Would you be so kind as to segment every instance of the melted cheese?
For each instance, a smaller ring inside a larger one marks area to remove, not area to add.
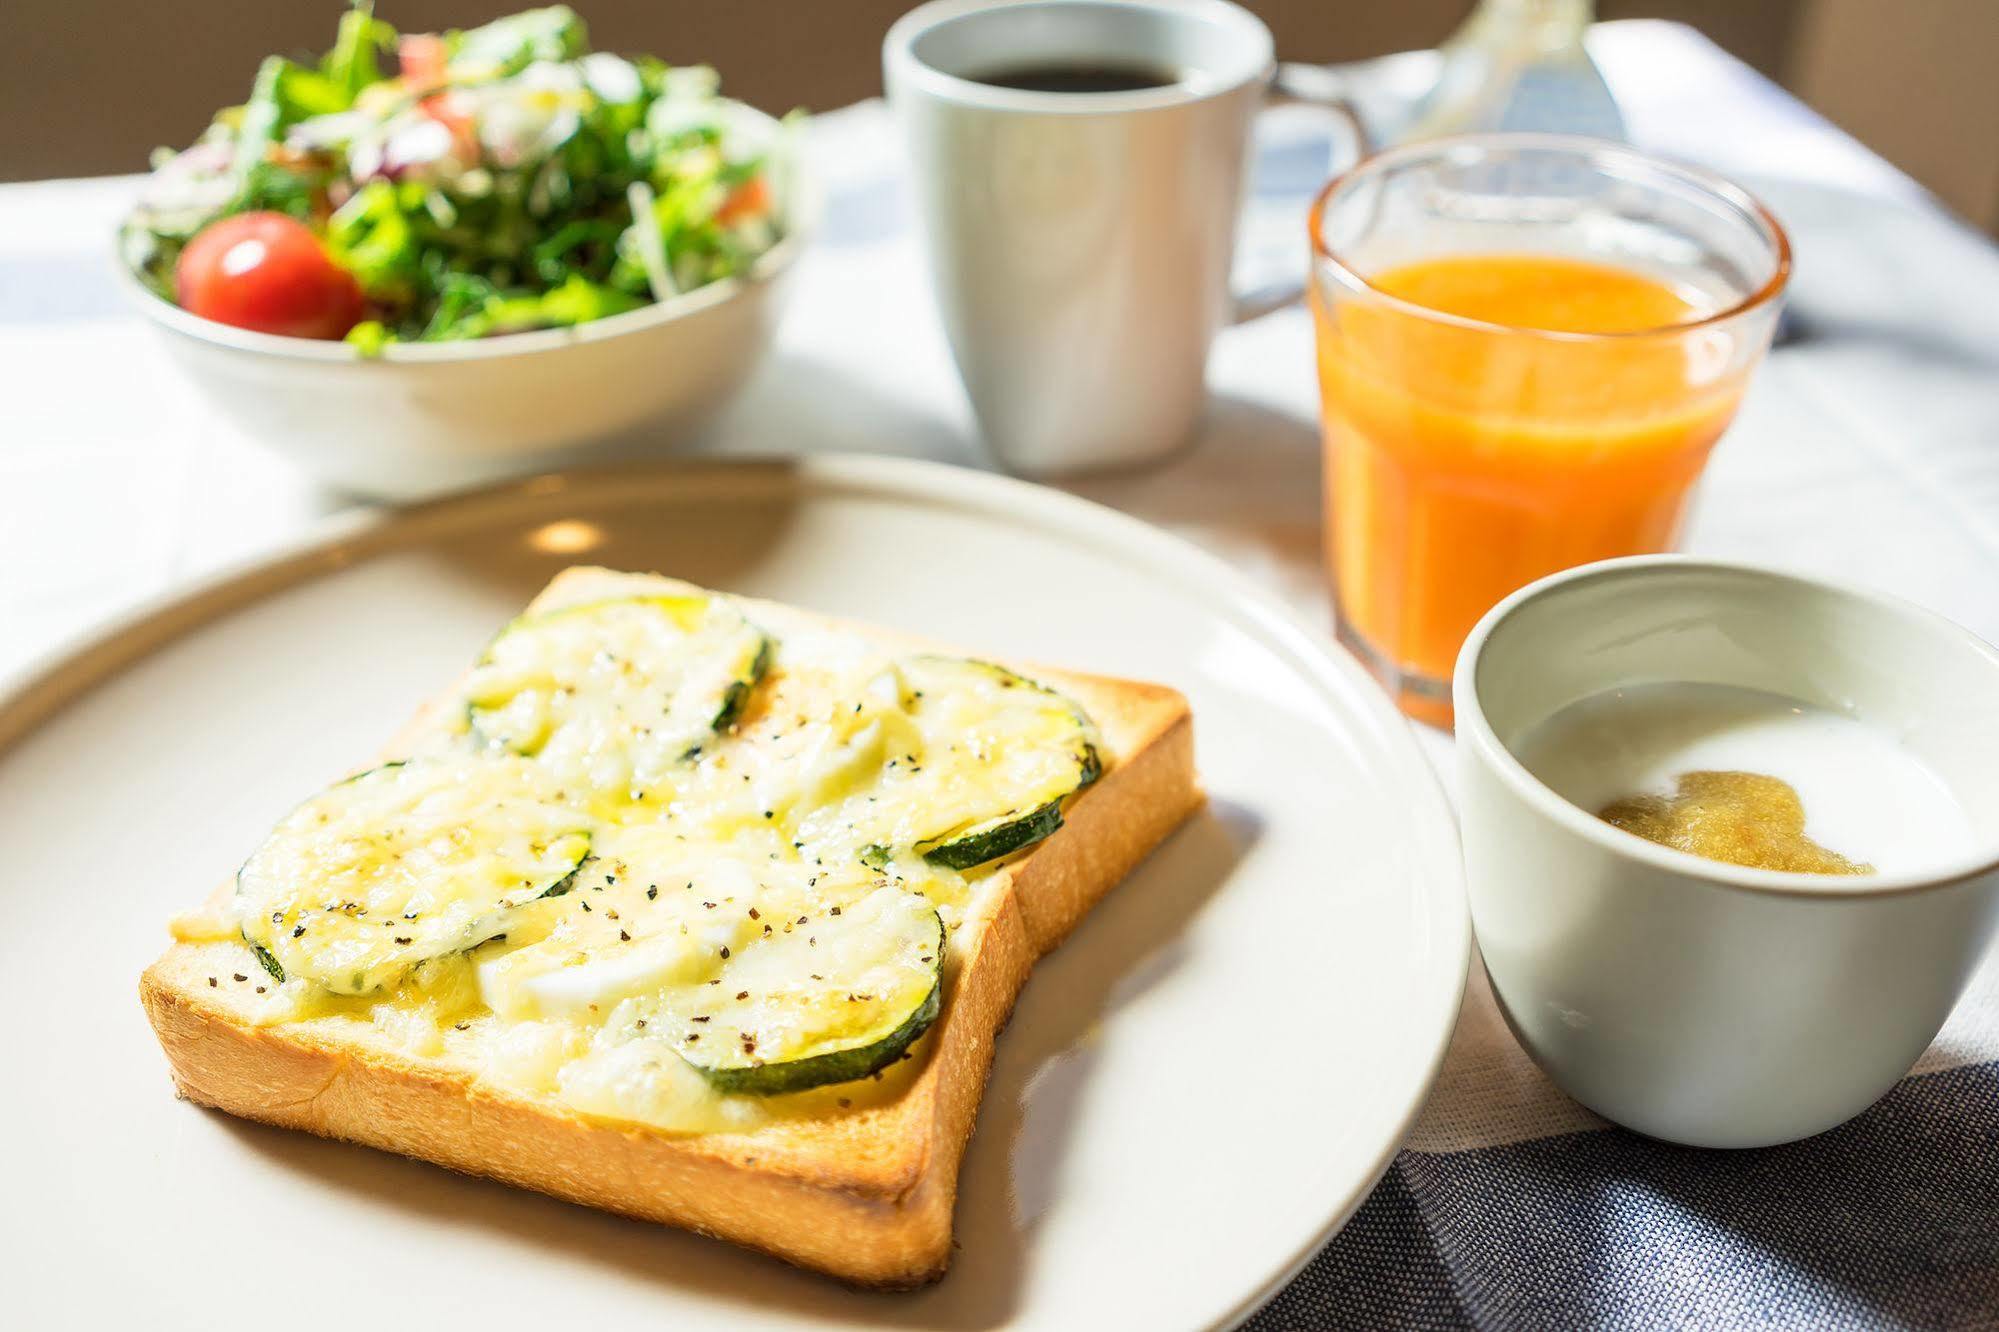
[[[513,753],[535,756],[567,790],[590,792],[613,803],[659,798],[670,786],[685,757],[705,744],[756,676],[769,641],[725,599],[690,593],[618,599],[572,606],[517,622],[496,638],[474,670],[465,691],[469,726],[484,740]]]
[[[497,934],[514,909],[562,886],[591,850],[591,820],[555,800],[543,774],[525,761],[455,758],[390,765],[361,774],[308,801],[287,817],[239,872],[237,902],[242,932],[290,975],[302,976],[338,993],[365,994],[392,984],[410,969],[440,955],[459,952]]]
[[[785,1095],[724,1095],[679,1053],[690,1041],[755,1042],[775,1060],[836,1044],[841,1023],[880,1021],[910,1007],[943,960],[886,952],[884,926],[916,900],[933,906],[955,956],[959,929],[997,865],[956,872],[923,859],[923,841],[1073,792],[1084,755],[1095,772],[1087,722],[1068,701],[996,668],[931,658],[889,659],[855,637],[813,633],[781,642],[735,727],[718,735],[692,725],[744,665],[746,620],[671,604],[682,639],[660,640],[657,615],[556,612],[556,634],[502,634],[470,679],[466,725],[444,726],[379,798],[347,799],[325,828],[259,866],[257,881],[299,884],[298,903],[347,901],[367,887],[369,911],[492,900],[491,886],[516,873],[539,884],[552,868],[534,859],[577,828],[588,833],[590,856],[558,896],[507,897],[501,918],[468,910],[450,917],[460,950],[417,966],[379,967],[373,995],[294,978],[254,1001],[252,1020],[319,1027],[454,1068],[497,1088],[557,1099],[581,1113],[686,1132],[731,1131],[787,1115],[819,1115],[897,1095],[917,1061],[909,1057],[869,1079]],[[291,920],[261,892],[242,895],[241,928],[275,953]],[[337,910],[327,928],[373,935]],[[492,753],[500,735],[526,758]]]

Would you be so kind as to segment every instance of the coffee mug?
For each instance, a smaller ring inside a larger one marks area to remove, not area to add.
[[[935,0],[900,18],[884,40],[884,81],[908,142],[943,321],[979,426],[998,460],[1015,472],[1045,476],[1144,463],[1171,454],[1194,436],[1205,400],[1205,365],[1213,337],[1226,320],[1271,309],[1271,292],[1233,299],[1229,275],[1253,116],[1281,77],[1269,31],[1254,14],[1223,0]],[[1359,123],[1337,99],[1317,94],[1286,66],[1284,96],[1325,104],[1342,119],[1349,154],[1361,151]]]

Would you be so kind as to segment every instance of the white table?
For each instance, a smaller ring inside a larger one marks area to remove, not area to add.
[[[1638,143],[1746,177],[1788,222],[1797,250],[1792,343],[1772,356],[1712,465],[1688,545],[1698,552],[1763,561],[1894,590],[1999,640],[1999,250],[1940,212],[1906,177],[1688,29],[1650,21],[1602,25],[1591,41]],[[0,631],[0,674],[135,603],[284,540],[351,501],[323,492],[207,412],[110,286],[108,234],[134,187],[132,178],[0,186]],[[777,352],[743,398],[695,447],[713,455],[862,449],[986,466],[925,289],[885,109],[866,103],[820,119],[811,146],[831,200],[825,233],[803,265]],[[1214,413],[1194,451],[1149,475],[1077,484],[1076,491],[1183,533],[1269,585],[1319,625],[1330,618],[1319,560],[1319,453],[1308,319],[1296,307],[1224,333],[1213,360]],[[1547,1084],[1505,1032],[1476,973],[1454,1046],[1412,1145],[1437,1150],[1531,1138],[1597,1122]],[[1999,966],[1991,964],[1920,1068],[1999,1060]],[[1245,241],[1250,260],[1303,255],[1302,198],[1278,188],[1258,201]],[[1269,126],[1279,146],[1311,131],[1299,116]],[[1424,744],[1441,763],[1449,738],[1428,731]]]

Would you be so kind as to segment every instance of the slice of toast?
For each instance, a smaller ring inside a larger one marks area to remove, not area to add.
[[[381,1148],[601,1208],[730,1240],[860,1285],[902,1289],[935,1280],[949,1264],[956,1181],[1000,1031],[1035,961],[1062,940],[1088,909],[1201,804],[1185,698],[1164,687],[1026,666],[1015,669],[1068,695],[1093,717],[1102,743],[1105,774],[1069,803],[1061,829],[995,873],[980,890],[955,937],[956,968],[919,1070],[892,1099],[823,1118],[779,1119],[748,1131],[687,1135],[586,1115],[561,1102],[492,1086],[461,1070],[414,1056],[363,1024],[337,1034],[252,1021],[251,986],[233,978],[262,979],[249,948],[237,942],[176,943],[142,975],[140,993],[183,1098],[239,1116]],[[831,628],[860,636],[889,653],[936,648],[904,635],[833,621],[781,605],[737,599],[753,619],[774,635]],[[529,610],[659,589],[664,579],[573,568],[548,585]],[[433,701],[387,749],[395,757],[439,703]]]

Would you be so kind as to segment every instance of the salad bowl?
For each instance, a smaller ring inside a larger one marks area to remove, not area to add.
[[[164,150],[118,231],[121,282],[195,384],[244,430],[334,486],[385,498],[411,498],[613,450],[641,436],[653,445],[685,437],[741,387],[769,345],[787,275],[813,222],[788,125],[721,94],[714,70],[592,50],[583,20],[565,5],[529,10],[465,31],[398,33],[361,0],[342,17],[334,46],[315,64],[268,56],[244,104],[221,109],[197,143],[180,152]]]
[[[241,430],[332,486],[381,499],[412,499],[616,450],[636,430],[658,445],[684,439],[735,395],[770,347],[790,268],[807,241],[813,210],[795,175],[782,238],[744,273],[641,308],[576,325],[468,341],[391,343],[372,353],[350,343],[257,333],[196,316],[151,292],[121,258],[116,270],[135,307],[163,333],[171,356],[206,397]]]

